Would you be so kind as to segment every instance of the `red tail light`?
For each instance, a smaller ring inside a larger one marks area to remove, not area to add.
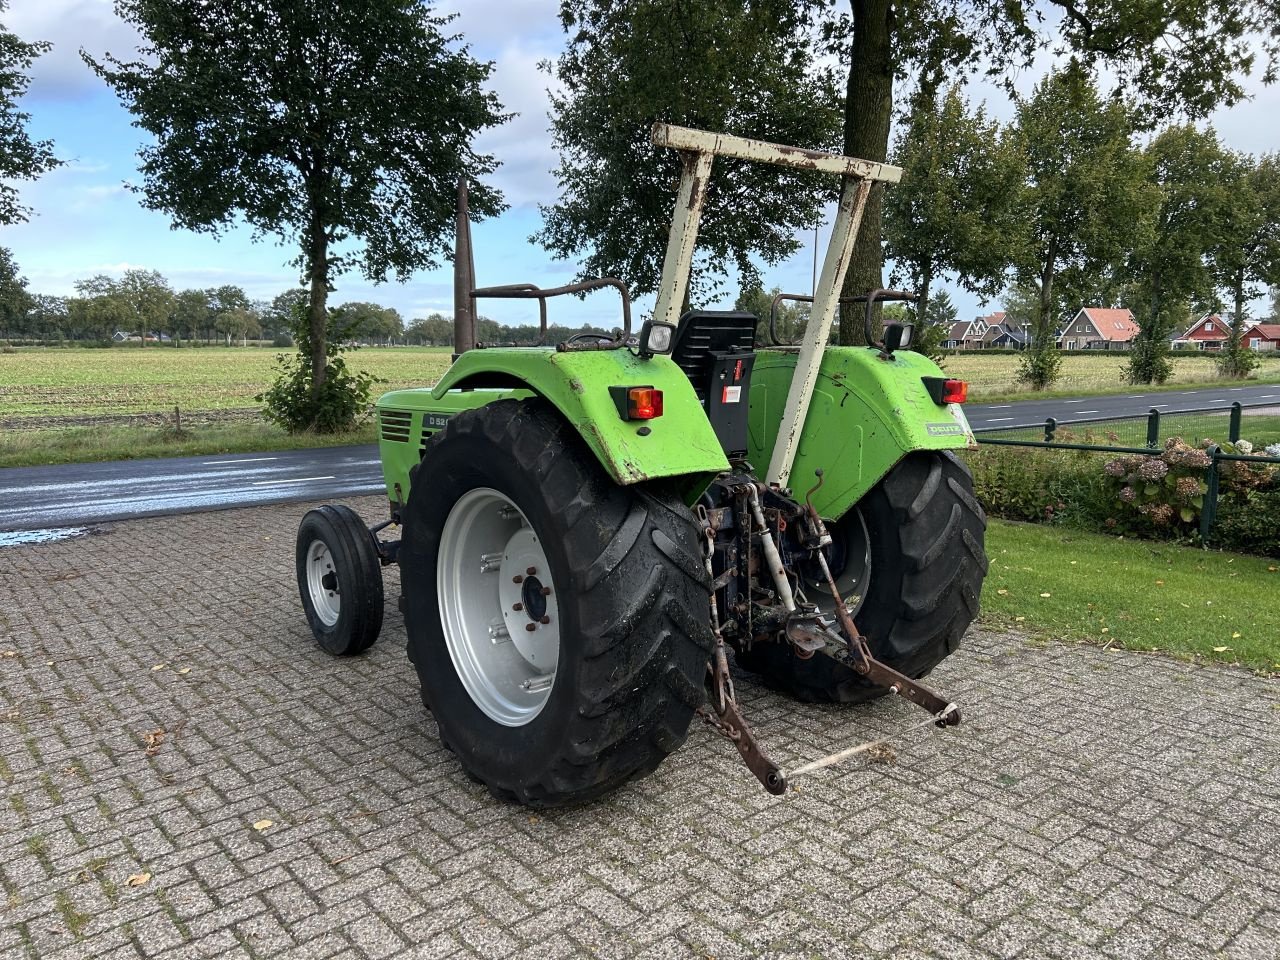
[[[962,380],[949,379],[944,381],[942,395],[942,403],[963,403],[967,401],[968,383]]]
[[[650,387],[633,387],[628,390],[627,401],[628,420],[649,420],[662,416],[663,410],[663,394],[661,390]]]

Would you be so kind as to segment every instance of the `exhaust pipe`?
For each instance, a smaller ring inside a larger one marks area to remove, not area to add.
[[[475,322],[472,292],[474,288],[475,272],[470,231],[467,182],[463,176],[458,183],[455,231],[454,282],[454,324],[453,353],[455,361],[460,354],[475,348]]]

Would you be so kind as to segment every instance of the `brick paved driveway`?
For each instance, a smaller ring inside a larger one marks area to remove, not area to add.
[[[565,957],[1280,957],[1280,686],[1233,670],[978,634],[934,676],[967,709],[965,726],[900,743],[889,762],[857,761],[802,782],[798,792],[777,800],[760,791],[726,746],[703,728],[655,775],[588,809],[537,815],[490,800],[439,746],[403,653],[403,631],[392,601],[383,638],[368,657],[338,662],[309,642],[293,585],[293,532],[303,507],[276,507],[119,524],[77,541],[0,551],[0,956]],[[738,689],[758,729],[784,766],[862,740],[915,717],[896,702],[846,710],[795,705],[742,681]],[[376,518],[379,500],[357,504]]]

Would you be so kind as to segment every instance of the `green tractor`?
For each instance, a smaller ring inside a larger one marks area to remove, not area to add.
[[[924,708],[940,727],[959,722],[958,708],[917,681],[956,648],[976,614],[985,571],[984,518],[965,465],[952,451],[975,443],[961,406],[967,388],[910,348],[911,325],[887,324],[881,341],[870,340],[871,303],[912,295],[878,290],[866,297],[869,347],[830,347],[829,335],[862,211],[874,182],[896,183],[902,171],[885,164],[659,124],[652,139],[683,154],[683,172],[654,313],[633,336],[626,285],[608,278],[546,290],[528,284],[475,289],[464,184],[459,187],[455,273],[455,361],[435,387],[389,392],[376,404],[391,519],[372,528],[342,505],[307,512],[297,536],[297,572],[302,604],[319,645],[334,655],[358,654],[376,641],[384,611],[381,566],[398,562],[408,651],[442,739],[468,774],[500,797],[540,807],[587,801],[650,772],[683,743],[696,714],[731,741],[768,792],[782,794],[795,776],[864,749],[854,747],[789,772],[776,765],[758,745],[735,699],[727,651],[768,685],[803,701],[859,702],[891,692]],[[798,345],[756,345],[757,317],[739,312],[682,311],[705,187],[716,155],[841,176],[841,198],[803,339]],[[537,299],[545,332],[548,297],[609,287],[622,293],[622,327],[614,336],[578,335],[552,347],[519,348],[474,342],[474,301],[494,297]],[[395,523],[400,540],[380,541],[378,532]]]

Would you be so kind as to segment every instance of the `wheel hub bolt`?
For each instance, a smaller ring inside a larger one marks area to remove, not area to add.
[[[527,624],[525,628],[527,632],[532,632],[537,629],[537,625],[531,622]]]
[[[523,603],[519,602],[513,603],[512,609],[515,611],[520,611],[524,609]]]
[[[528,576],[532,576],[536,574],[537,570],[535,566],[531,566],[526,569],[526,573]]]
[[[524,576],[518,574],[512,577],[513,583],[517,584],[521,584],[524,580]]]
[[[550,587],[543,587],[541,591],[543,596],[549,596],[553,593]]]
[[[550,616],[545,615],[540,618],[539,622],[545,625],[551,623]]]

